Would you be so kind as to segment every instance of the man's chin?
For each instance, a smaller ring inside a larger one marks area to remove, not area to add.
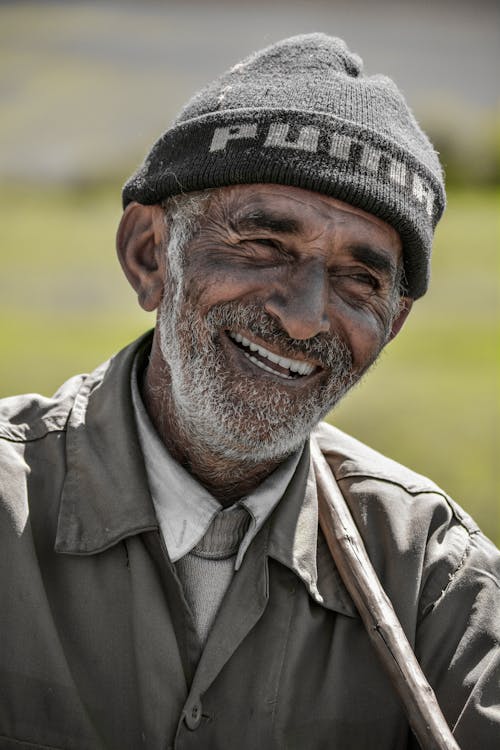
[[[227,439],[223,442],[219,441],[207,446],[213,454],[223,459],[242,462],[250,466],[271,462],[278,462],[285,459],[301,447],[308,437],[308,433],[299,437],[295,435],[291,440],[289,436],[281,436],[280,440],[263,435],[261,439],[254,441],[254,436],[249,440],[240,435],[233,440]]]
[[[205,450],[222,458],[253,464],[284,459],[300,448],[308,438],[311,431],[328,410],[307,415],[303,413],[294,415],[289,412],[273,409],[261,404],[257,414],[255,409],[246,409],[240,400],[235,411],[227,401],[223,410],[219,405],[212,411],[208,409],[204,410],[204,414],[198,413],[196,423],[191,423],[189,430],[192,442],[202,443]]]

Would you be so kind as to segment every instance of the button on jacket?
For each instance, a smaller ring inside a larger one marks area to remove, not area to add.
[[[66,383],[51,400],[31,395],[5,399],[0,406],[0,750],[113,750],[222,749],[392,750],[417,747],[399,704],[318,531],[316,489],[307,446],[283,498],[250,545],[222,603],[199,662],[192,616],[161,538],[150,495],[130,397],[130,378],[134,357],[146,338],[124,350],[89,376],[77,376]],[[333,428],[321,424],[311,439],[318,441],[361,532],[375,568],[462,749],[497,748],[500,736],[500,640],[499,554],[469,517],[430,481],[385,458]]]

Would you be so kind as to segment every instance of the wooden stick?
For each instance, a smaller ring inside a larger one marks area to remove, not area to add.
[[[311,454],[317,482],[320,525],[335,563],[346,588],[353,600],[378,655],[389,676],[402,703],[410,725],[420,745],[423,750],[459,750],[437,702],[436,698],[421,669],[399,621],[370,561],[362,539],[345,500],[335,480],[328,464],[315,441],[311,439]]]

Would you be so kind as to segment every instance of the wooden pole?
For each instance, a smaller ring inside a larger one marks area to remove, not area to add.
[[[460,750],[444,718],[433,691],[423,673],[399,621],[370,561],[360,534],[351,515],[349,508],[317,443],[311,439],[311,453],[318,489],[319,521],[331,554],[346,588],[354,602],[382,664],[386,670],[402,703],[410,725],[420,745],[423,750]]]

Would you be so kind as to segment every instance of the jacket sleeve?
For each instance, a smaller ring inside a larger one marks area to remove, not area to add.
[[[476,527],[472,528],[454,518],[447,528],[436,529],[429,542],[426,577],[421,599],[421,613],[416,642],[416,653],[461,750],[488,750],[500,747],[500,552]]]

